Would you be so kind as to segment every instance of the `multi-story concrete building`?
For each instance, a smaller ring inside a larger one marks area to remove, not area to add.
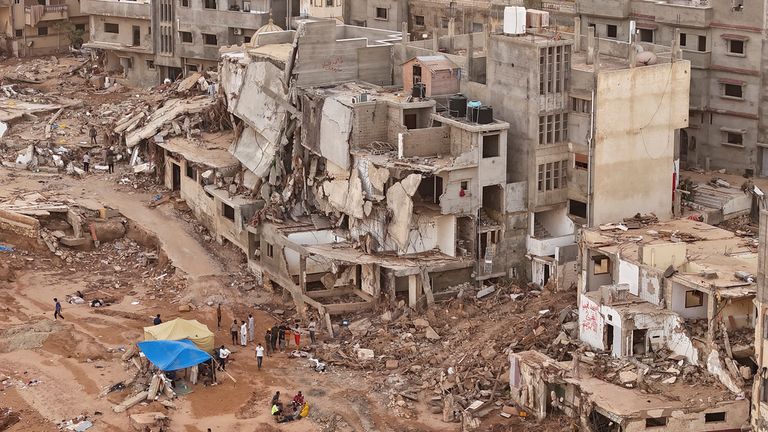
[[[68,50],[69,46],[74,45],[78,46],[88,39],[88,18],[85,11],[81,11],[80,2],[75,0],[0,0],[0,52],[4,52],[8,55],[20,56],[47,55]]]
[[[123,74],[121,78],[132,85],[153,85],[167,78],[174,80],[185,73],[217,69],[220,46],[248,43],[259,30],[263,32],[281,30],[287,12],[285,2],[228,0],[162,0],[153,2],[145,1],[83,0],[82,7],[84,12],[90,14],[90,42],[85,46],[105,51],[106,70]],[[273,19],[280,23],[274,24]]]
[[[347,0],[344,5],[345,9],[344,18],[345,22],[353,25],[385,30],[398,31],[402,31],[402,23],[408,21],[408,0],[357,0],[351,1]]]
[[[765,277],[768,273],[768,225],[768,212],[763,210],[760,214],[759,229],[759,239],[757,273],[757,290],[754,302],[756,315],[755,319],[754,346],[754,357],[758,372],[754,380],[752,395],[752,402],[751,421],[753,429],[758,432],[768,432],[768,373],[766,373],[768,366],[768,282]]]
[[[666,1],[626,0],[610,2],[598,0],[577,0],[582,32],[593,26],[600,38],[628,41],[632,30],[641,46],[648,43],[667,45],[677,42],[692,66],[690,108],[690,125],[680,135],[679,157],[684,165],[715,169],[723,168],[741,174],[768,175],[768,129],[763,91],[764,25],[766,1],[740,1],[682,0]],[[679,29],[679,36],[675,36],[675,29]]]

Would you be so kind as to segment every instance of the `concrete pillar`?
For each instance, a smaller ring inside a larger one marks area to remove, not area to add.
[[[417,275],[408,275],[409,296],[409,300],[408,304],[410,308],[415,308],[418,300],[418,284]]]
[[[573,46],[574,52],[580,52],[582,44],[581,41],[581,17],[574,17],[574,44]]]
[[[461,78],[466,78],[468,82],[470,77],[472,73],[473,54],[474,44],[474,37],[472,32],[467,35],[468,38],[466,56],[466,76]]]
[[[717,301],[714,295],[708,294],[707,297],[707,320],[708,324],[707,331],[707,343],[713,343],[715,334],[717,328],[717,324],[714,320],[717,309]]]
[[[396,307],[396,281],[394,273],[391,269],[386,272],[386,282],[388,295],[389,299],[389,303],[391,307]]]
[[[408,27],[407,22],[402,22],[401,27],[402,30],[401,39],[402,44],[405,45],[408,41]]]
[[[673,60],[682,60],[682,50],[680,46],[680,29],[676,27],[675,31],[672,48],[672,54]]]
[[[628,59],[629,67],[632,68],[636,67],[636,59],[638,47],[638,46],[633,38],[632,42],[629,46]]]
[[[306,267],[307,257],[304,255],[300,255],[299,283],[301,290],[301,292],[304,293],[306,292]]]
[[[448,38],[449,42],[448,51],[451,55],[452,54],[454,53],[454,49],[455,27],[455,20],[452,16],[449,20],[448,27]]]
[[[439,37],[437,29],[433,29],[432,31],[432,35],[433,51],[438,53],[439,49]]]
[[[587,41],[587,54],[586,63],[590,65],[594,64],[595,58],[596,45],[595,34],[595,28],[590,26],[588,30]]]
[[[486,52],[486,57],[489,50],[490,28],[491,28],[486,22],[483,27],[483,50],[485,54]]]

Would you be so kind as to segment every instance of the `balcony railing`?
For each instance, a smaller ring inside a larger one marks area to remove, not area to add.
[[[48,6],[42,5],[25,6],[25,24],[34,27],[40,22],[45,21],[50,21],[68,19],[68,5],[50,5]]]

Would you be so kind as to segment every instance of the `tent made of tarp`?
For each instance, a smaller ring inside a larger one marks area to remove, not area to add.
[[[186,339],[177,341],[166,340],[144,341],[137,344],[149,361],[163,371],[171,371],[183,369],[205,362],[211,358],[209,354],[199,348],[191,341]]]
[[[157,340],[165,340],[176,341],[184,339],[188,339],[194,343],[197,347],[207,352],[212,352],[214,348],[214,334],[209,330],[207,326],[195,320],[188,320],[177,318],[176,319],[150,327],[144,327],[144,336],[146,341]]]

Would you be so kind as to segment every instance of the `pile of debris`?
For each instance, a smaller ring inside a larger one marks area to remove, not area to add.
[[[365,317],[351,321],[346,330],[341,331],[342,343],[321,346],[316,354],[330,364],[377,372],[387,375],[381,390],[390,395],[392,410],[404,419],[417,416],[414,401],[427,400],[433,412],[442,415],[445,422],[461,421],[466,423],[468,418],[479,417],[502,407],[508,384],[509,353],[533,349],[549,353],[560,360],[569,360],[571,352],[576,349],[577,315],[571,306],[575,301],[573,292],[542,295],[540,290],[526,290],[510,284],[479,291],[466,285],[456,300],[427,310],[423,317],[401,304],[395,311],[386,311],[375,319]],[[480,322],[471,318],[483,316]]]

